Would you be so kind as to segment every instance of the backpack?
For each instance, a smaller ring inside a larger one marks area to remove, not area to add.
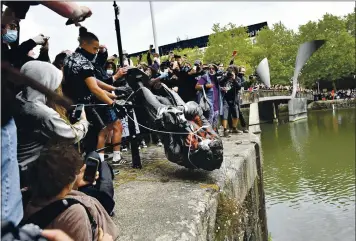
[[[24,220],[22,220],[19,226],[22,226],[26,224],[34,224],[38,226],[42,229],[44,229],[57,217],[63,212],[67,209],[73,205],[78,204],[80,204],[85,210],[89,219],[91,225],[92,233],[92,237],[93,241],[94,241],[95,237],[95,233],[97,228],[97,224],[94,219],[92,215],[90,213],[88,208],[78,200],[71,198],[66,198],[64,199],[58,200],[51,203],[42,209],[35,213],[31,215],[28,219]]]

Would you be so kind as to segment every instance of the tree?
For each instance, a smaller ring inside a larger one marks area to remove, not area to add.
[[[195,48],[176,49],[174,51],[175,54],[181,56],[183,56],[185,53],[187,56],[187,61],[193,65],[195,60],[202,60],[204,55],[202,50],[201,50],[197,47],[193,47]]]
[[[143,53],[145,54],[142,54],[141,62],[143,62],[147,64],[147,53]],[[130,59],[132,60],[134,66],[137,66],[138,62],[138,57],[134,57]]]
[[[223,63],[225,66],[228,65],[231,59],[232,53],[235,49],[237,51],[237,55],[236,59],[234,63],[240,66],[245,66],[248,74],[250,74],[252,71],[250,64],[251,57],[250,56],[252,45],[247,32],[247,29],[243,27],[238,27],[234,24],[230,23],[222,28],[219,24],[214,24],[212,30],[213,30],[213,34],[209,36],[208,46],[204,54],[204,63],[214,63],[218,64]]]
[[[299,27],[299,31],[298,42],[301,43],[317,39],[324,39],[328,42],[321,48],[312,56],[303,69],[299,81],[306,86],[312,86],[318,80],[325,80],[334,82],[355,72],[355,25],[352,26],[352,20],[354,24],[355,12],[344,17],[339,17],[329,14],[325,14],[322,19],[317,22],[310,22],[305,25]]]
[[[354,37],[356,36],[355,28],[356,24],[356,11],[355,13],[356,8],[355,8],[353,13],[351,13],[345,16],[346,28],[349,33]]]
[[[261,30],[258,34],[256,38],[256,43],[251,54],[252,54],[252,64],[256,67],[263,58],[267,57],[269,63],[271,80],[271,84],[283,84],[287,85],[290,84],[290,78],[293,76],[294,66],[297,50],[298,48],[296,40],[296,35],[293,30],[289,30],[281,23],[274,24],[271,29],[265,28]]]

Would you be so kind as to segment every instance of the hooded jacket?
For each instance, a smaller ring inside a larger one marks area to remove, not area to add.
[[[24,90],[17,95],[15,104],[18,109],[15,120],[17,126],[18,140],[18,161],[22,169],[26,169],[26,166],[38,158],[42,149],[50,140],[61,141],[67,141],[70,143],[76,143],[82,139],[87,134],[89,122],[86,120],[81,120],[73,125],[67,122],[53,109],[46,105],[47,100],[45,95],[27,86]],[[30,61],[21,68],[21,73],[37,81],[54,92],[60,85],[62,80],[62,72],[53,65],[49,63],[38,61]]]

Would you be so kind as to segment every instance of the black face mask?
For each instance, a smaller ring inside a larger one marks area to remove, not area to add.
[[[90,53],[84,49],[82,48],[78,48],[77,51],[78,52],[81,54],[90,61],[93,61],[95,58],[97,54],[94,54]]]

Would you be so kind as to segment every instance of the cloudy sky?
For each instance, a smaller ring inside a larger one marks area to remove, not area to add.
[[[277,22],[281,21],[289,28],[297,30],[299,25],[304,24],[310,20],[318,20],[326,13],[342,16],[353,11],[355,5],[354,1],[344,2],[256,2],[222,2],[218,1],[202,2],[161,2],[153,2],[157,33],[158,45],[162,45],[175,42],[178,36],[182,39],[198,37],[212,33],[211,28],[214,23],[226,24],[230,22],[245,26],[261,22],[267,21],[269,26]],[[31,7],[25,20],[21,22],[21,42],[35,36],[40,33],[50,37],[50,56],[53,61],[56,54],[66,49],[74,50],[77,46],[78,28],[74,26],[65,26],[66,20],[45,7],[40,5]],[[150,44],[153,44],[153,37],[149,2],[118,2],[121,10],[120,21],[123,49],[130,53],[146,50]],[[94,14],[82,24],[97,35],[101,44],[107,45],[110,54],[118,53],[114,21],[113,2],[104,1],[98,2],[78,2],[78,4],[88,6]]]

